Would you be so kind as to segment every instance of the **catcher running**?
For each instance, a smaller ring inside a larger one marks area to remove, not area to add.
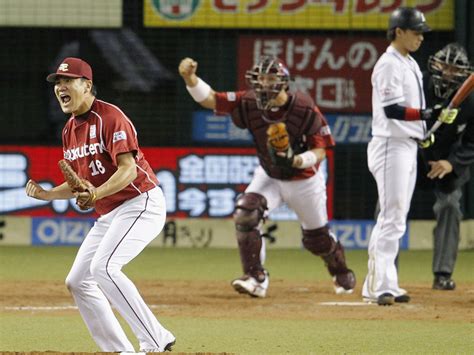
[[[255,297],[265,297],[269,284],[269,272],[264,268],[265,254],[265,243],[262,237],[261,227],[269,212],[285,202],[296,212],[300,222],[303,236],[302,241],[305,248],[323,259],[333,280],[336,293],[351,293],[355,285],[355,275],[346,265],[343,247],[329,229],[326,205],[326,187],[323,175],[318,168],[327,155],[325,149],[331,147],[335,144],[325,119],[310,97],[300,92],[289,92],[290,74],[288,68],[277,57],[263,56],[245,76],[251,89],[245,91],[231,92],[215,92],[209,85],[196,75],[197,62],[190,58],[183,59],[179,65],[179,72],[185,81],[188,92],[202,107],[215,110],[218,114],[230,114],[235,125],[242,129],[248,129],[252,135],[255,143],[260,164],[255,170],[252,181],[246,189],[237,199],[233,216],[244,275],[232,281],[232,287],[238,292]]]
[[[74,198],[81,209],[94,208],[100,216],[86,237],[81,246],[67,278],[66,283],[93,338],[102,352],[134,352],[134,348],[114,314],[111,304],[127,322],[138,340],[141,351],[158,352],[169,350],[175,341],[174,335],[160,324],[144,301],[134,285],[120,269],[135,258],[162,230],[166,216],[165,200],[155,175],[138,146],[137,133],[130,119],[116,106],[97,99],[93,82],[92,70],[88,63],[78,58],[65,58],[55,73],[49,74],[46,80],[54,84],[54,91],[63,112],[71,115],[62,132],[64,158],[67,162],[61,161],[60,166],[66,178],[66,182],[49,190],[45,190],[33,180],[28,181],[26,188],[27,195],[42,200],[69,199]]]

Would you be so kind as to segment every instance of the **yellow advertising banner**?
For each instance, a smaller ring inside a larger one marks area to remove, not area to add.
[[[401,6],[415,6],[425,14],[428,24],[435,30],[453,30],[454,16],[454,0],[426,0],[422,1],[404,0],[144,0],[144,23],[146,27],[234,28],[277,29],[340,29],[381,30],[386,29],[390,12]]]
[[[42,1],[38,0],[0,0],[0,26],[13,27],[45,27],[68,28],[118,28],[122,27],[123,12],[123,4],[122,0],[55,0]]]

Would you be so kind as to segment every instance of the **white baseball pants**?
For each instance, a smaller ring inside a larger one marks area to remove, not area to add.
[[[319,228],[325,226],[328,222],[326,201],[327,203],[326,186],[323,175],[319,170],[314,176],[307,179],[299,180],[281,180],[269,177],[260,165],[255,170],[253,179],[244,192],[253,192],[262,195],[266,198],[268,206],[268,213],[280,206],[284,201],[296,213],[301,224],[302,228],[309,230]]]
[[[110,303],[128,323],[139,341],[140,349],[158,349],[163,352],[165,346],[175,339],[172,333],[165,329],[147,306],[135,286],[120,269],[136,257],[160,232],[164,226],[166,215],[165,200],[161,189],[157,187],[130,200],[98,219],[82,244],[67,278],[66,283],[93,338],[103,352],[134,352],[134,347],[128,339],[113,312]]]
[[[297,215],[302,228],[308,230],[320,228],[328,224],[326,184],[324,180],[323,173],[319,171],[313,176],[307,179],[299,180],[281,180],[269,177],[260,165],[255,170],[253,179],[244,192],[253,192],[262,195],[266,198],[268,206],[268,213],[285,202]],[[262,248],[260,254],[260,259],[263,265],[266,257],[265,241],[262,237]],[[331,233],[331,236],[337,241],[335,235]]]
[[[390,293],[395,296],[403,295],[407,292],[399,287],[397,271],[395,264],[395,259],[399,250],[399,242],[406,230],[406,221],[416,181],[417,166],[417,144],[414,140],[407,138],[395,138],[373,137],[368,146],[368,163],[369,169],[376,181],[380,206],[380,210],[370,238],[368,250],[369,257],[368,264],[368,272],[363,286],[362,297],[374,300],[383,293]]]

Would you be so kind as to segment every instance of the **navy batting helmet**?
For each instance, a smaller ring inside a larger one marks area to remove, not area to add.
[[[389,30],[397,28],[397,27],[405,30],[407,29],[419,32],[427,32],[432,30],[426,23],[425,17],[423,13],[415,8],[409,7],[401,7],[393,11],[389,19]]]

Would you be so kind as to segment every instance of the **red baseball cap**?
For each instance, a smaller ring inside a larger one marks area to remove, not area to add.
[[[57,71],[48,75],[46,81],[54,83],[56,80],[57,76],[61,76],[73,78],[85,78],[89,80],[93,80],[92,70],[89,64],[81,59],[79,58],[69,57],[64,59],[58,67]]]

